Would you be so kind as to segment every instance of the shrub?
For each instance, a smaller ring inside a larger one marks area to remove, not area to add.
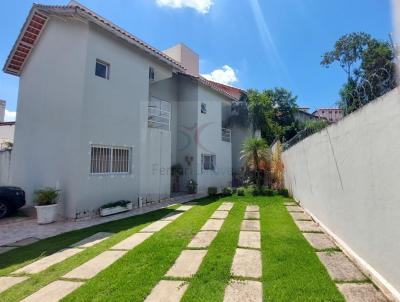
[[[232,194],[236,194],[237,192],[237,188],[231,188],[232,192]]]
[[[209,196],[213,196],[217,195],[217,187],[208,187],[208,194]]]
[[[266,189],[262,192],[265,193],[262,195],[269,196],[273,196],[274,194],[274,190],[270,189]]]
[[[36,190],[34,193],[34,198],[35,204],[36,202],[38,206],[43,206],[55,204],[57,203],[57,199],[60,191],[52,188],[42,188],[44,189]]]
[[[289,193],[287,189],[279,189],[278,191],[279,195],[286,197],[289,197]]]
[[[117,207],[126,207],[130,202],[131,204],[131,201],[125,200],[119,200],[121,201],[111,202],[106,204],[100,207],[100,209],[112,208]]]
[[[228,187],[224,187],[226,188],[223,188],[222,193],[224,196],[231,196],[232,194],[232,189]]]
[[[244,196],[245,195],[245,191],[244,188],[238,188],[237,191],[237,195],[240,196]]]
[[[192,180],[189,180],[187,185],[187,189],[189,193],[189,194],[193,194],[196,193],[197,189],[197,182],[195,180],[191,179]]]

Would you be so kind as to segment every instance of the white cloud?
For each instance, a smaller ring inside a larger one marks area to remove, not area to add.
[[[224,65],[221,69],[217,69],[208,74],[202,74],[202,76],[209,80],[224,84],[232,84],[238,81],[235,70],[229,66],[228,65]]]
[[[6,123],[8,121],[15,121],[16,117],[16,112],[10,111],[6,109],[5,112],[5,119]]]
[[[185,7],[192,8],[203,14],[208,13],[211,7],[214,3],[214,0],[156,0],[156,3],[160,6],[166,6],[174,8],[181,8]]]

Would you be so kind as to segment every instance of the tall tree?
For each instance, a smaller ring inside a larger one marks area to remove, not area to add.
[[[343,86],[339,93],[341,98],[337,105],[347,114],[359,108],[374,99],[381,96],[396,87],[395,74],[394,53],[389,43],[376,40],[368,34],[362,33],[353,33],[343,36],[336,42],[333,50],[324,54],[320,65],[328,67],[337,62],[343,69],[347,76],[347,81]]]

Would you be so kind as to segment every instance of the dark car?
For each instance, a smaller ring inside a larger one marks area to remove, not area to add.
[[[22,189],[18,187],[6,186],[0,186],[0,218],[2,218],[15,211],[19,208],[25,205],[25,193]]]

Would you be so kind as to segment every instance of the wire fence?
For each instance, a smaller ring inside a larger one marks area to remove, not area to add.
[[[309,136],[320,131],[322,129],[307,128],[305,129],[300,131],[292,138],[283,144],[283,150],[285,151],[303,140]]]

